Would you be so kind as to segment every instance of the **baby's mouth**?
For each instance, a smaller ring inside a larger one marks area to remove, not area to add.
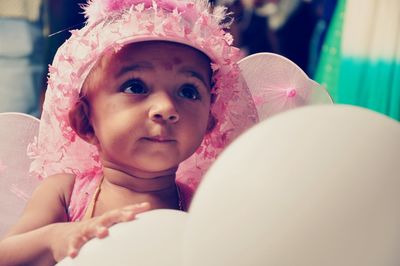
[[[175,142],[175,140],[171,138],[167,137],[159,136],[154,136],[152,137],[145,137],[144,139],[148,141],[159,143],[166,143]]]

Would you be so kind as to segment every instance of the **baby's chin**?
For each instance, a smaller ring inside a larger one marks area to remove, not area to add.
[[[155,155],[153,156],[147,156],[142,158],[138,161],[135,162],[134,168],[141,171],[151,173],[158,174],[162,175],[175,174],[178,169],[179,165],[190,157],[194,153],[192,152],[185,154],[177,154],[177,153],[166,156],[163,154],[159,156]]]
[[[160,176],[175,175],[175,174],[178,169],[179,165],[162,163],[163,162],[152,161],[154,162],[143,164],[141,164],[140,167],[137,167],[126,169],[131,175],[145,179],[151,179]]]
[[[153,164],[150,166],[144,167],[140,169],[142,172],[147,173],[153,176],[157,176],[174,175],[178,169],[179,165],[169,166],[171,165],[157,164]]]

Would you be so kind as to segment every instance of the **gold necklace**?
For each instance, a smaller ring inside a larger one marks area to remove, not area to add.
[[[183,201],[180,189],[178,185],[176,185],[177,192],[178,198],[178,204],[179,210],[184,211],[183,202]]]

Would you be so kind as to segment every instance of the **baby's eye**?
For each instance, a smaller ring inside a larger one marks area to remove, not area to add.
[[[133,80],[129,80],[122,85],[121,87],[121,91],[125,93],[138,94],[146,94],[148,93],[148,89],[145,84],[141,80],[137,79],[131,79]]]
[[[191,100],[197,100],[201,99],[200,94],[196,86],[191,84],[184,84],[180,89],[178,93],[178,95]]]

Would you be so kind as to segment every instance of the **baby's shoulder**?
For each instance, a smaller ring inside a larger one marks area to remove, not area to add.
[[[49,186],[53,186],[54,188],[63,189],[67,189],[71,187],[73,187],[75,180],[75,175],[66,173],[62,173],[58,174],[52,175],[43,180],[43,183]]]
[[[56,193],[59,197],[59,198],[64,200],[67,205],[70,201],[71,195],[74,187],[75,181],[75,175],[71,174],[63,173],[59,173],[61,174],[56,174],[48,177],[43,180],[42,185],[41,183],[42,190],[52,191],[52,193]]]

